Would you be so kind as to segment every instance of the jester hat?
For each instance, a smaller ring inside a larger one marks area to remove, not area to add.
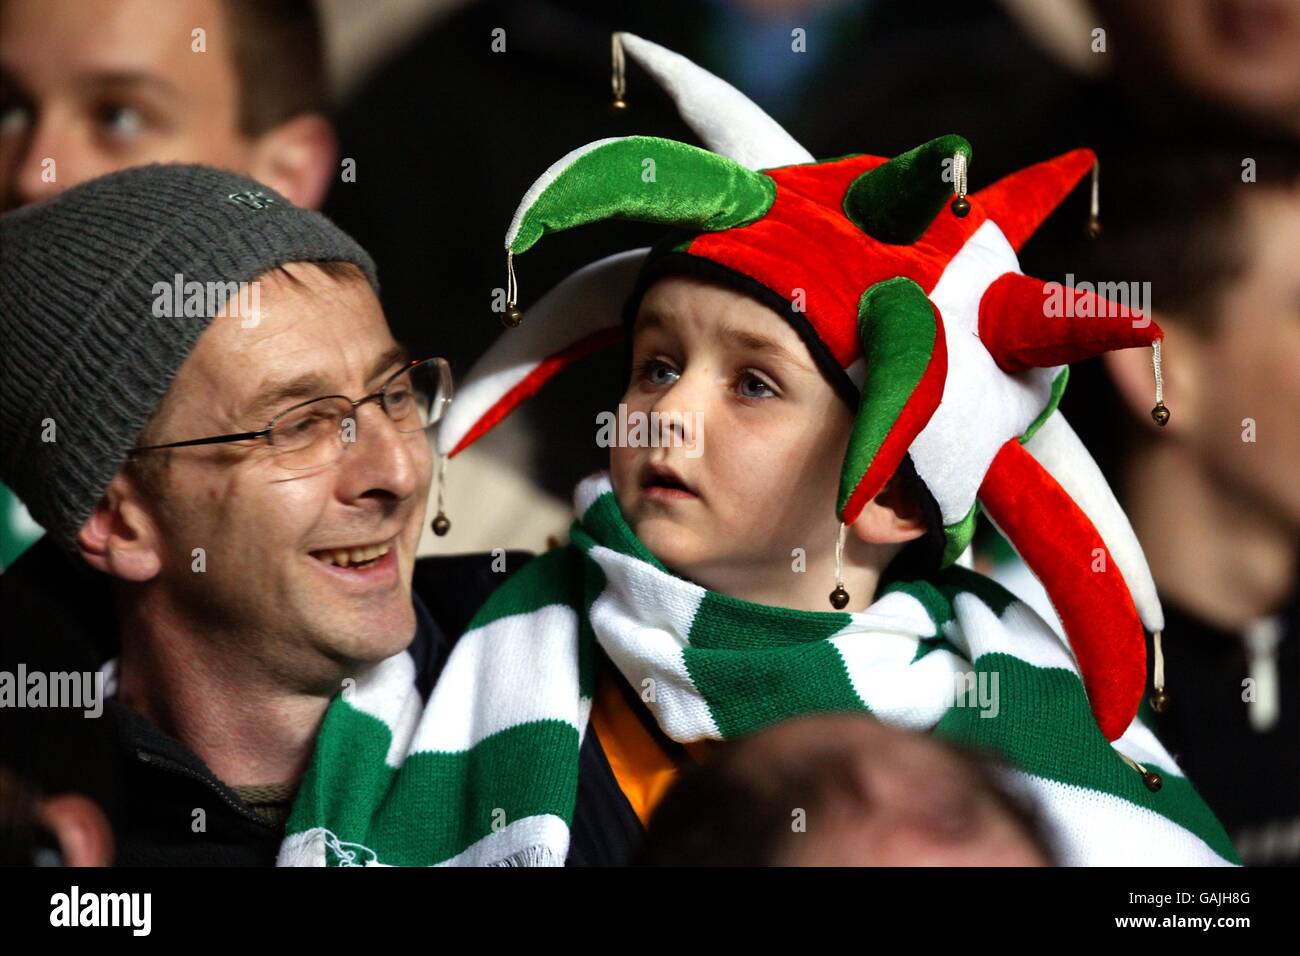
[[[960,136],[944,136],[893,158],[859,154],[818,162],[758,106],[725,82],[671,51],[627,33],[615,35],[616,70],[625,51],[663,85],[708,149],[647,135],[603,139],[575,149],[548,168],[525,193],[506,235],[508,316],[508,330],[471,370],[439,432],[439,451],[452,457],[480,437],[568,364],[624,339],[623,309],[644,274],[668,257],[683,257],[745,277],[779,302],[832,384],[857,396],[857,412],[842,470],[837,509],[844,523],[852,523],[908,456],[943,517],[944,566],[954,562],[972,540],[977,502],[1039,578],[1061,619],[1099,726],[1110,741],[1119,737],[1136,715],[1146,678],[1144,628],[1158,634],[1164,621],[1150,572],[1130,525],[1090,455],[1057,409],[1070,364],[1111,349],[1152,345],[1158,366],[1160,327],[1139,314],[1075,289],[1070,318],[1053,313],[1050,299],[1063,291],[1020,273],[1016,252],[1096,161],[1084,148],[1020,171],[967,197],[964,180],[971,146]],[[529,308],[526,319],[519,313],[513,260],[547,234],[614,217],[674,227],[664,243],[603,258],[571,276]]]

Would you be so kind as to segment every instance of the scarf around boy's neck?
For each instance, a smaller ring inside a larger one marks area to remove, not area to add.
[[[1036,803],[1062,864],[1217,864],[1238,862],[1221,826],[1147,727],[1137,719],[1113,747],[1096,727],[1069,648],[1035,613],[992,581],[957,566],[927,581],[894,583],[864,612],[808,612],[765,606],[711,592],[669,573],[633,534],[620,512],[604,472],[579,484],[570,544],[533,559],[493,594],[458,642],[429,700],[420,698],[411,657],[404,652],[379,663],[331,703],[286,829],[279,865],[563,865],[576,798],[579,757],[594,694],[597,643],[650,708],[663,731],[674,740],[732,739],[802,713],[848,710],[1000,753],[1007,760],[1006,781]],[[1153,794],[1117,750],[1161,773],[1165,785]]]

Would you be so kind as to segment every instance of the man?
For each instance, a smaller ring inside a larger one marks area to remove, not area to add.
[[[723,749],[711,763],[691,769],[655,810],[638,860],[644,865],[823,866],[1044,866],[1056,862],[1049,835],[1035,806],[1012,788],[1005,764],[995,757],[856,713],[830,713],[801,717],[770,727]]]
[[[171,161],[200,162],[251,175],[304,208],[319,208],[336,169],[337,149],[333,128],[324,115],[328,100],[319,21],[312,0],[102,0],[90,6],[79,0],[0,0],[0,211],[48,198],[89,179],[136,164]],[[39,536],[41,530],[9,490],[0,486],[0,570],[10,563]]]
[[[1168,343],[1165,390],[1172,416],[1159,441],[1151,440],[1151,419],[1138,396],[1151,365],[1131,356],[1107,356],[1103,367],[1088,369],[1072,402],[1087,442],[1106,453],[1098,461],[1110,473],[1146,552],[1167,614],[1162,646],[1168,705],[1151,719],[1154,727],[1222,820],[1247,865],[1300,864],[1300,553],[1300,431],[1294,426],[1300,414],[1300,325],[1297,321],[1300,284],[1294,261],[1300,238],[1300,153],[1292,146],[1240,139],[1222,147],[1148,151],[1112,167],[1105,240],[1095,244],[1080,275],[1093,282],[1145,281]],[[1191,204],[1173,182],[1196,182],[1197,200]]]
[[[82,0],[0,0],[0,210],[51,197],[84,181],[121,168],[156,161],[199,162],[248,174],[305,208],[318,208],[336,169],[336,139],[326,115],[328,99],[319,22],[311,0],[102,0],[89,8]]]
[[[393,338],[378,301],[374,264],[365,252],[332,224],[246,177],[198,166],[152,165],[110,175],[0,218],[1,443],[5,449],[0,477],[14,486],[49,534],[0,578],[7,630],[44,635],[61,669],[71,647],[81,655],[73,670],[97,673],[111,698],[103,713],[115,724],[127,812],[116,824],[119,863],[270,863],[328,701],[372,664],[409,652],[416,688],[429,693],[456,633],[514,560],[440,559],[417,570],[416,557],[432,470],[429,434],[450,397],[450,381],[439,359],[415,365]],[[39,658],[23,662],[29,675],[44,669]]]

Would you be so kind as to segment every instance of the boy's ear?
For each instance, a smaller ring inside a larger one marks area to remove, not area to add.
[[[157,527],[144,504],[137,485],[124,471],[118,471],[105,493],[79,532],[77,543],[82,558],[93,567],[121,579],[138,582],[148,581],[157,575],[161,568],[160,538]]]
[[[852,533],[863,542],[874,544],[904,543],[922,537],[927,531],[925,516],[920,504],[910,492],[905,482],[896,474],[864,508],[858,519],[851,527]]]

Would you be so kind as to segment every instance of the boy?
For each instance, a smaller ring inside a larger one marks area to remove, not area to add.
[[[598,141],[564,156],[529,189],[508,233],[507,325],[523,324],[480,362],[438,440],[447,455],[471,444],[564,365],[620,338],[620,308],[631,326],[632,369],[610,470],[579,485],[571,545],[536,559],[481,609],[424,712],[392,701],[382,672],[368,676],[331,708],[280,855],[281,863],[439,863],[533,865],[624,861],[678,769],[726,741],[805,713],[864,710],[883,721],[998,752],[1047,822],[1056,856],[1065,864],[1237,862],[1223,830],[1149,730],[1134,719],[1145,681],[1143,629],[1160,630],[1160,612],[1140,548],[1092,463],[1056,411],[1067,362],[1107,349],[1151,343],[1159,356],[1157,326],[1094,298],[1068,300],[1086,323],[1053,316],[1046,287],[1019,274],[1014,252],[1092,163],[1084,150],[1032,168],[966,198],[966,141],[946,136],[892,160],[860,155],[819,163],[740,93],[680,57],[628,34],[615,41],[660,80],[713,151],[641,136]],[[653,249],[604,259],[565,281],[524,316],[518,309],[512,259],[547,232],[618,216],[677,226],[679,231]],[[1043,579],[1071,639],[1068,649],[1034,613],[994,584],[953,564],[969,543],[977,498]],[[669,425],[647,442],[643,420],[652,411]]]

